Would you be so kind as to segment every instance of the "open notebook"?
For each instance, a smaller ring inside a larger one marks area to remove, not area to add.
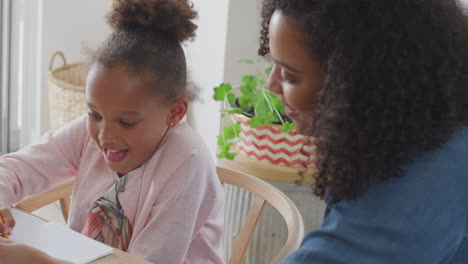
[[[112,253],[112,248],[78,233],[61,224],[45,221],[38,217],[13,208],[11,211],[16,221],[16,224],[10,239],[16,242],[25,244],[38,249],[46,253],[51,256],[61,259],[67,260],[74,263],[88,263],[101,257],[108,255]]]

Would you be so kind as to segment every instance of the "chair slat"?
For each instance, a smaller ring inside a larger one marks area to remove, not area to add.
[[[74,180],[55,187],[45,193],[30,197],[23,200],[16,204],[15,207],[27,212],[31,212],[36,210],[44,206],[53,202],[70,196],[72,192],[73,188]],[[67,210],[68,212],[68,207]]]
[[[264,207],[266,203],[266,201],[260,197],[256,196],[249,210],[246,218],[242,228],[235,242],[229,262],[229,264],[238,264],[242,263],[242,261],[245,255],[251,239],[253,235],[257,224],[259,220]]]
[[[301,242],[304,237],[304,226],[301,214],[293,202],[282,192],[270,184],[262,180],[248,174],[218,166],[217,172],[221,182],[225,184],[236,186],[254,194],[259,201],[254,200],[252,207],[259,207],[260,209],[255,209],[260,212],[254,217],[250,212],[251,208],[246,219],[254,218],[244,222],[244,227],[246,224],[253,225],[252,227],[247,227],[245,232],[243,227],[241,233],[236,241],[229,259],[229,264],[236,263],[234,264],[242,263],[245,254],[264,205],[267,202],[273,206],[282,216],[286,223],[288,234],[286,242],[273,259],[272,264],[278,263],[291,252],[299,248]]]
[[[62,213],[63,216],[66,223],[68,223],[68,218],[70,210],[71,200],[71,195],[69,195],[61,199],[60,200],[60,206]]]

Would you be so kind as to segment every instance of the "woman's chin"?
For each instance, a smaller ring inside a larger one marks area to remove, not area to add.
[[[311,136],[311,132],[310,123],[305,124],[302,120],[302,122],[300,121],[294,120],[295,130],[300,134],[307,136]]]

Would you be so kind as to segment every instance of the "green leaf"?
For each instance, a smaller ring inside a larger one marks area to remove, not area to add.
[[[272,94],[272,98],[273,97],[270,102],[272,106],[278,110],[280,112],[284,110],[284,106],[281,102],[280,100],[276,95]]]
[[[243,140],[245,138],[240,137],[236,137],[236,138],[231,139],[226,142],[227,144],[231,144],[233,145]]]
[[[259,63],[260,61],[260,59],[243,59],[238,62],[240,62],[244,63],[251,64]]]
[[[272,124],[275,123],[281,123],[281,121],[282,121],[276,113],[274,114],[272,114],[272,118],[271,122]]]
[[[252,95],[253,91],[250,88],[250,86],[243,84],[239,87],[239,89],[243,95]]]
[[[255,109],[255,115],[260,117],[268,115],[270,113],[271,115],[271,110],[269,106],[267,101],[266,101],[265,97],[261,96],[256,100],[256,103],[254,107]]]
[[[262,121],[259,119],[261,118],[259,118],[255,116],[256,117],[251,118],[249,121],[249,123],[252,128],[256,128],[262,124]]]
[[[230,105],[232,105],[234,102],[236,97],[234,93],[228,93],[227,95],[227,99]]]
[[[281,131],[285,133],[287,133],[294,130],[295,127],[294,124],[287,121],[283,124],[283,127]]]
[[[231,160],[235,158],[236,154],[237,153],[231,153],[230,150],[234,144],[242,140],[242,138],[241,137],[237,137],[227,140],[227,136],[229,137],[233,135],[228,135],[225,134],[218,136],[218,144],[220,151],[217,155],[217,157],[221,159],[225,158]],[[234,124],[235,127],[238,124]],[[227,129],[230,130],[232,129]]]
[[[229,108],[225,109],[220,109],[220,112],[224,114],[241,114],[242,112],[243,111],[239,108]]]
[[[217,135],[217,143],[221,150],[223,148],[226,143],[226,141],[224,139],[223,135],[219,135],[218,137]]]
[[[240,126],[240,122],[238,122],[234,124],[229,126],[224,127],[223,130],[224,140],[227,141],[234,138],[238,137],[239,134],[241,129]]]
[[[242,114],[242,109],[238,108],[230,108],[228,109],[221,109],[220,111],[224,114]]]
[[[227,112],[230,114],[242,114],[242,110],[239,108],[233,108],[235,109],[231,109]]]
[[[223,135],[219,135],[218,137],[217,135],[217,143],[219,147],[220,151],[218,155],[216,155],[220,158],[224,158],[225,156],[226,148],[228,152],[230,147],[229,145],[228,147],[224,139]]]
[[[265,69],[265,71],[266,75],[269,76],[270,76],[272,70],[272,66],[271,66]]]
[[[256,76],[252,75],[244,75],[242,78],[242,83],[241,92],[245,94],[249,94],[255,92],[257,89],[257,80]]]
[[[264,78],[257,78],[257,86],[259,87],[263,87],[261,88],[265,87],[266,83],[266,79]]]
[[[261,119],[262,124],[269,125],[273,123],[274,120],[275,122],[275,117],[272,112],[269,112],[267,113],[262,116],[261,115],[260,121]]]
[[[214,88],[214,92],[213,99],[216,101],[224,101],[225,96],[232,90],[232,86],[231,85],[226,83],[222,83],[217,87]]]
[[[220,153],[216,156],[221,159],[224,158],[229,159],[233,159],[235,157],[235,154],[229,152],[231,148],[234,145],[230,144],[225,144],[220,146]],[[221,136],[219,136],[218,139],[219,141],[219,137],[223,137]],[[233,156],[232,154],[234,154],[234,157]]]
[[[240,108],[246,111],[250,111],[248,110],[252,109],[251,101],[251,97],[246,95],[244,95],[239,97],[238,102]]]
[[[288,132],[294,129],[294,124],[289,122],[285,122],[282,117],[284,113],[284,106],[276,95],[268,91],[267,85],[268,77],[272,72],[272,67],[268,65],[264,71],[260,71],[254,74],[246,75],[242,77],[242,83],[237,87],[231,87],[230,84],[224,83],[219,86],[214,88],[214,93],[213,98],[218,101],[224,101],[225,105],[229,102],[231,105],[237,101],[238,107],[227,107],[220,112],[223,116],[235,114],[239,114],[244,111],[254,113],[254,117],[250,119],[249,123],[254,128],[264,124],[269,125],[275,122],[279,122],[283,123],[282,132]],[[240,136],[240,123],[222,128],[222,135],[217,138],[220,152],[217,157],[233,159],[236,154],[229,152],[232,146],[242,140]],[[241,61],[247,63],[257,63],[261,61],[257,59],[247,59]]]
[[[249,83],[250,82],[255,80],[255,76],[253,75],[244,75],[242,78],[242,83],[245,84]]]
[[[267,114],[262,116],[256,116],[250,119],[249,123],[252,128],[256,128],[260,126],[261,125],[268,125],[272,124],[273,118],[274,118],[271,112]]]
[[[263,99],[263,95],[259,93],[255,94],[253,94],[250,98],[250,104],[253,106],[257,105],[257,103],[258,101]]]
[[[232,160],[236,157],[237,153],[229,153],[229,152],[225,154],[225,158],[229,160]]]

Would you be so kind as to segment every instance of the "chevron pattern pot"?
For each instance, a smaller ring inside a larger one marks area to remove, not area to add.
[[[315,153],[316,147],[313,140],[308,140],[305,136],[298,134],[295,130],[288,133],[281,132],[282,125],[262,125],[256,128],[252,128],[248,122],[249,118],[243,115],[232,115],[234,120],[241,122],[241,131],[240,136],[245,139],[234,145],[238,152],[252,159],[271,164],[292,167],[300,167],[309,166],[316,163]]]

